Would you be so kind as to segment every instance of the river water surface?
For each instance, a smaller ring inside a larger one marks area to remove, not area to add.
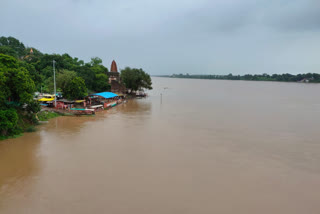
[[[154,88],[147,99],[137,99],[100,113],[93,117],[61,117],[53,119],[47,124],[39,126],[39,130],[16,139],[0,141],[0,214],[41,213],[66,213],[76,214],[99,213],[122,214],[232,214],[268,214],[272,213],[291,214],[320,214],[320,85],[291,83],[203,80],[153,78]]]

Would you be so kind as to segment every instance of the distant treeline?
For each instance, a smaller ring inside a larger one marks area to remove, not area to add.
[[[274,74],[270,75],[265,73],[266,74],[257,74],[253,75],[249,74],[241,75],[235,75],[231,74],[225,75],[207,75],[197,74],[199,75],[191,74],[175,74],[166,76],[166,77],[179,78],[201,79],[211,79],[230,80],[240,80],[261,81],[270,81],[291,82],[305,82],[316,83],[320,83],[320,74],[316,73],[312,73],[300,74],[294,75],[286,73],[287,74]]]

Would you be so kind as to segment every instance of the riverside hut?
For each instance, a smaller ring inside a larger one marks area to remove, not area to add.
[[[88,106],[88,108],[98,109],[101,108],[106,108],[114,106],[118,103],[119,97],[117,94],[110,92],[100,92],[102,93],[98,93],[92,94],[90,95],[85,98]]]

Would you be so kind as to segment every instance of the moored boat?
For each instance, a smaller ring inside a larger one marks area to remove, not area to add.
[[[39,102],[46,102],[53,101],[55,96],[53,95],[47,94],[43,96],[38,99]]]
[[[74,108],[70,108],[70,112],[76,115],[91,115],[95,114],[95,110],[93,109],[86,109]]]

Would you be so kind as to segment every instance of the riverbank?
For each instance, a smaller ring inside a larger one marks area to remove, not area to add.
[[[0,142],[1,140],[12,139],[17,138],[23,136],[23,133],[21,133],[16,135],[10,136],[0,136]]]
[[[116,100],[118,101],[111,102],[105,105],[106,108],[103,108],[103,106],[100,108],[89,109],[85,111],[81,110],[74,109],[68,110],[70,109],[65,109],[53,108],[42,106],[40,111],[32,117],[27,117],[22,114],[19,115],[19,122],[18,124],[20,128],[18,133],[13,135],[7,136],[0,136],[0,140],[3,140],[23,136],[23,133],[28,132],[33,132],[37,131],[37,130],[36,126],[46,122],[47,121],[54,118],[62,116],[91,116],[95,115],[95,112],[106,110],[108,109],[116,106],[123,103],[128,101],[124,100]],[[130,100],[133,97],[129,97]],[[86,112],[89,111],[90,113]]]
[[[184,74],[162,75],[156,77],[159,77],[175,78],[194,79],[204,79],[225,80],[235,80],[256,81],[262,81],[283,82],[288,82],[309,83],[320,83],[320,74],[316,73],[312,73],[300,74],[295,75],[286,73],[287,74],[271,74],[273,75],[265,74],[257,74],[251,75],[253,74],[237,75],[230,74],[226,75],[216,75],[212,74],[208,75],[202,74]]]
[[[43,122],[50,120],[49,119],[55,118],[60,116],[64,116],[64,114],[48,111],[41,111],[37,113],[35,117],[35,120],[33,121],[25,117],[21,116],[21,118],[19,118],[19,126],[21,130],[20,131],[21,133],[9,136],[0,136],[0,140],[4,140],[8,139],[17,138],[23,136],[24,133],[29,132],[33,132],[37,131],[37,128],[36,128],[39,124],[40,126],[42,121]]]
[[[65,115],[60,113],[48,111],[42,111],[37,114],[39,121],[48,121],[50,119],[54,118]]]

